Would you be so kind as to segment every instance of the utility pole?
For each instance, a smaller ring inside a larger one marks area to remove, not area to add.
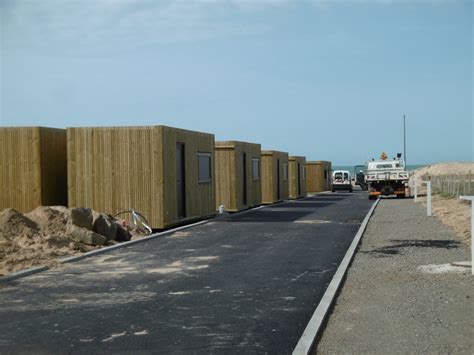
[[[405,163],[405,167],[407,166],[406,149],[406,118],[404,113],[403,118],[403,139],[404,151],[403,155]]]

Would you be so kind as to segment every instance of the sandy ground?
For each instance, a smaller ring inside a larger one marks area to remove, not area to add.
[[[438,195],[434,195],[432,198],[432,215],[439,219],[442,223],[451,228],[458,236],[462,242],[469,246],[471,245],[471,204],[470,202],[452,198],[444,198]],[[426,197],[420,197],[418,201],[426,211]]]
[[[436,218],[426,217],[426,211],[421,204],[415,204],[412,200],[382,199],[371,219],[326,326],[315,351],[322,354],[390,354],[394,353],[413,354],[474,354],[474,320],[472,316],[474,291],[474,279],[470,269],[452,267],[450,262],[470,260],[469,248],[461,242],[460,236]]]
[[[471,209],[470,202],[460,200],[457,198],[445,198],[439,195],[434,195],[432,199],[432,214],[444,224],[454,229],[461,239],[465,243],[469,246],[471,243]],[[430,176],[453,174],[466,174],[470,172],[474,175],[474,163],[448,162],[450,163],[443,163],[433,164],[416,170],[411,174],[410,182],[412,185],[415,179],[418,183],[420,194],[426,194],[426,188],[419,186],[423,177]],[[426,207],[426,197],[420,197],[418,201]]]

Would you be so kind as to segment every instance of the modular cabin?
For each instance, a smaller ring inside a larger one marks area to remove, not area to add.
[[[289,199],[288,164],[288,154],[289,153],[269,150],[271,151],[261,151],[262,187],[262,204],[271,204],[279,201]]]
[[[261,204],[261,182],[260,171],[261,149],[260,144],[256,144],[236,141],[219,141],[215,143],[215,161],[216,193],[216,209],[223,205],[227,211],[235,212]]]
[[[1,127],[0,135],[0,211],[6,208],[13,208],[21,212],[26,213],[41,205],[67,205],[67,165],[66,142],[66,130],[42,127]]]
[[[302,156],[289,156],[289,199],[296,199],[301,198],[306,196],[306,158]]]
[[[332,166],[330,161],[306,161],[306,174],[307,192],[312,193],[326,191],[331,191],[331,176]]]
[[[68,185],[69,207],[89,207],[101,212],[113,214],[133,209],[145,216],[152,228],[162,229],[215,213],[214,144],[214,135],[163,126],[138,126],[126,127],[67,128],[68,150]]]

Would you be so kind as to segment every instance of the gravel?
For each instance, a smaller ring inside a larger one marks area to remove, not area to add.
[[[451,262],[471,260],[469,249],[450,228],[442,224],[434,217],[426,217],[426,209],[410,200],[382,199],[367,228],[331,315],[316,347],[316,353],[441,353],[474,354],[474,278],[471,274],[471,270],[449,267]]]

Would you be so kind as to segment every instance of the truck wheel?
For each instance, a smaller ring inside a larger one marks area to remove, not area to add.
[[[349,189],[349,192],[352,193],[353,191],[353,189]]]
[[[332,192],[334,193],[336,191],[333,187]]]
[[[405,198],[405,194],[399,194],[398,193],[397,198],[404,199]]]
[[[369,200],[373,200],[377,197],[376,196],[372,195],[369,195]]]

